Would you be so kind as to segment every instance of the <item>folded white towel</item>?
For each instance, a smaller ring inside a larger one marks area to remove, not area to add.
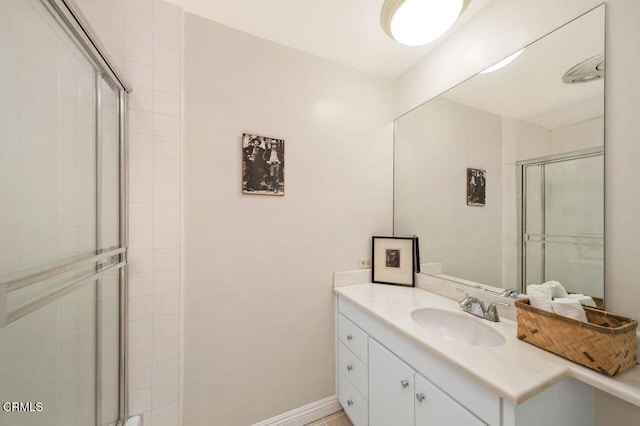
[[[588,322],[585,311],[581,304],[579,300],[571,298],[559,298],[552,301],[551,304],[554,312],[559,315],[579,320],[579,321]]]
[[[542,285],[550,289],[552,293],[552,297],[555,298],[564,298],[568,297],[568,293],[564,287],[560,282],[556,281],[548,281],[542,284]]]
[[[594,300],[591,296],[587,296],[583,294],[579,294],[575,293],[574,294],[570,294],[569,293],[568,298],[579,300],[583,306],[597,307],[597,306]]]
[[[542,285],[527,285],[527,296],[529,297],[530,305],[536,308],[545,310],[549,311],[553,311],[552,304],[551,306],[552,296],[551,289],[547,288]]]

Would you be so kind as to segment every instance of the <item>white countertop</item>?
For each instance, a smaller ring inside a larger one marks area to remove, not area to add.
[[[506,344],[495,347],[478,347],[447,340],[422,328],[411,317],[411,311],[427,307],[463,312],[453,300],[416,288],[367,283],[334,288],[337,294],[402,334],[441,359],[479,382],[512,404],[520,404],[535,395],[565,378],[572,377],[640,407],[640,367],[636,366],[630,370],[612,378],[591,370],[517,339],[515,321],[504,319],[496,323],[469,315],[469,317],[491,327],[506,339]]]

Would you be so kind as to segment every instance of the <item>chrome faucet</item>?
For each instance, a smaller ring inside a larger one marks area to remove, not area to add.
[[[457,291],[462,293],[466,296],[458,302],[459,304],[464,311],[478,317],[486,319],[493,322],[497,322],[500,321],[497,309],[497,305],[507,307],[511,305],[503,302],[492,302],[486,309],[483,302],[477,298],[469,295],[466,291],[460,288],[456,288]]]
[[[466,291],[460,288],[456,288],[457,291],[462,293],[466,296],[458,302],[459,304],[464,311],[472,314],[479,317],[484,318],[486,311],[484,304],[482,301],[475,297],[470,296]]]

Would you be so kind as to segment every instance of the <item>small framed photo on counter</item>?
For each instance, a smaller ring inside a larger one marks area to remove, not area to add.
[[[415,237],[388,237],[372,236],[372,282],[414,287],[415,285],[414,263],[415,257]]]

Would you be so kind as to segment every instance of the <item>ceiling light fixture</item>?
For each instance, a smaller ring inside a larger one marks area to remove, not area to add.
[[[468,0],[385,0],[381,12],[380,20],[382,28],[392,38],[402,44],[410,46],[424,45],[434,40],[447,31],[455,23]]]
[[[502,68],[515,60],[524,50],[524,48],[493,65],[483,71],[479,72],[482,74],[489,73],[497,70]]]

